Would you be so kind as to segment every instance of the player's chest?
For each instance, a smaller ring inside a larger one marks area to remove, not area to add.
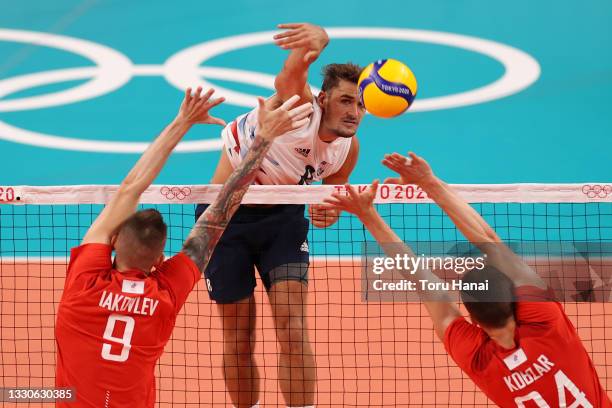
[[[284,184],[310,184],[313,182],[319,181],[331,175],[337,167],[341,158],[336,148],[321,148],[315,144],[309,143],[302,143],[290,146],[286,146],[278,145],[277,149],[271,150],[264,170],[268,170],[272,174],[278,175],[283,180],[276,180]]]

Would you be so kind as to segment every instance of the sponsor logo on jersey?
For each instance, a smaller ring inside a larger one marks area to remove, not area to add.
[[[302,148],[297,148],[297,147],[293,149],[299,154],[306,158],[309,154],[311,150],[312,149]]]
[[[144,294],[145,281],[139,281],[123,280],[122,287],[122,292],[124,293],[139,294]]]
[[[326,168],[331,164],[325,161],[322,161],[319,165],[316,171],[316,176],[319,177],[323,174],[326,169]]]
[[[519,366],[526,361],[527,361],[527,357],[523,349],[519,347],[519,349],[504,359],[504,363],[505,363],[509,370],[513,370]]]
[[[206,278],[206,282],[207,286],[209,292],[212,292],[213,288],[212,290],[212,285],[210,279]]]
[[[309,252],[309,248],[308,243],[309,242],[305,241],[301,244],[300,251],[303,252]]]

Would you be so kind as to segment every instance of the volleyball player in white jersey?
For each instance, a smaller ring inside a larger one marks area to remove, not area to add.
[[[259,373],[253,358],[256,311],[253,292],[256,285],[255,266],[267,291],[272,308],[279,346],[278,376],[280,386],[288,407],[313,407],[316,376],[315,363],[308,337],[304,315],[306,306],[309,258],[307,241],[308,221],[304,216],[304,205],[276,205],[272,206],[241,206],[229,225],[216,248],[205,274],[210,295],[217,303],[223,326],[224,344],[224,370],[226,385],[234,405],[238,408],[259,406]],[[307,125],[279,138],[265,157],[255,180],[255,184],[309,184],[316,181],[331,184],[346,183],[356,163],[358,152],[358,143],[355,134],[365,111],[358,96],[357,82],[361,69],[353,64],[331,64],[324,68],[322,90],[315,99],[307,83],[308,69],[330,41],[324,29],[313,24],[280,24],[284,32],[274,37],[276,44],[290,51],[283,68],[275,80],[276,93],[282,101],[295,94],[300,95],[300,103],[313,102],[314,111]],[[239,117],[224,129],[222,136],[225,146],[211,183],[222,184],[245,156],[254,138],[257,114],[256,109]],[[320,206],[310,206],[309,211],[312,224],[322,229],[337,221],[338,214],[326,212]],[[199,205],[195,216],[202,213],[207,206]]]

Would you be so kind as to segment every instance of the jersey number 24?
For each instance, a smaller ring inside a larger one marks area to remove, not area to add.
[[[560,408],[593,408],[593,406],[587,399],[584,393],[580,391],[577,387],[566,375],[563,371],[559,370],[555,375],[555,381],[557,386],[559,405]],[[538,408],[550,408],[550,406],[537,391],[533,391],[522,397],[514,398],[518,408],[525,408],[524,402],[530,401],[534,401]],[[567,404],[566,399],[566,390],[575,398],[574,402],[570,405]]]

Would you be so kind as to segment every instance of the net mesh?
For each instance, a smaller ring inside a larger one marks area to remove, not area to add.
[[[429,316],[421,303],[363,302],[360,284],[362,243],[372,239],[357,218],[343,214],[336,224],[326,229],[311,228],[308,235],[311,258],[309,300],[306,311],[310,337],[316,360],[316,407],[423,407],[494,406],[453,363],[434,334]],[[0,208],[0,387],[53,387],[56,361],[54,334],[55,317],[64,282],[68,254],[71,247],[77,246],[113,188],[85,187],[56,188],[15,188],[9,201],[6,194]],[[560,260],[547,254],[538,254],[529,261],[545,268],[562,267],[569,274],[587,268],[593,277],[590,288],[608,288],[612,282],[612,263],[600,245],[612,244],[612,197],[589,197],[583,186],[571,186],[570,197],[557,195],[564,189],[557,186],[540,186],[527,195],[503,188],[477,192],[478,188],[462,187],[474,207],[504,240],[522,241],[571,242],[588,246],[599,245],[599,250],[578,250],[568,259]],[[173,334],[156,369],[158,406],[193,406],[212,407],[231,406],[224,385],[222,364],[223,340],[220,319],[201,281],[195,288],[177,319]],[[415,197],[378,197],[377,209],[403,240],[413,242],[466,241],[437,206]],[[563,302],[564,307],[592,358],[605,389],[612,389],[612,306],[604,300],[606,292],[602,290],[599,298],[591,302]],[[147,208],[158,208],[169,226],[166,253],[172,255],[179,251],[194,222],[195,202],[210,201],[215,192],[206,186],[181,188],[153,187]],[[279,347],[266,293],[259,281],[254,295],[257,312],[255,358],[260,370],[262,406],[286,406],[277,381]],[[330,192],[329,188],[311,186],[299,189],[265,189],[250,202],[287,203],[289,197],[297,203],[318,201]],[[523,197],[523,202],[509,198],[508,194]]]

